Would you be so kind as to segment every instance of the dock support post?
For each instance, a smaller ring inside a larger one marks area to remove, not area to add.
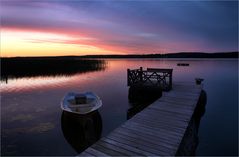
[[[6,85],[8,82],[8,76],[7,74],[5,79]]]
[[[130,72],[130,69],[127,69],[127,86],[130,86],[130,80],[129,82],[130,77],[129,79]]]
[[[172,71],[170,72],[169,81],[169,90],[173,89],[172,88]]]
[[[144,82],[143,81],[143,68],[141,66],[140,68],[139,74],[140,78],[140,83]]]

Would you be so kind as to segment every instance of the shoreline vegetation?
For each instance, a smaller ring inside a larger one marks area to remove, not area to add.
[[[102,60],[79,59],[75,59],[62,57],[16,57],[14,58],[1,58],[1,80],[6,80],[6,83],[8,78],[32,77],[35,76],[48,76],[67,75],[71,75],[79,73],[84,73],[94,71],[104,70],[106,67],[106,62]]]
[[[118,59],[123,58],[238,58],[238,52],[213,53],[203,53],[199,52],[191,53],[181,52],[183,53],[159,54],[154,54],[132,55],[96,55],[74,56],[59,56],[49,57],[51,56],[43,57],[1,57],[1,80],[6,80],[6,82],[8,78],[13,78],[37,76],[46,76],[67,75],[72,75],[78,73],[84,73],[86,72],[103,70],[107,67],[107,62],[101,59],[114,58]]]

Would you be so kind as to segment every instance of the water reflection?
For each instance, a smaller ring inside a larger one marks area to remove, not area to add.
[[[98,111],[85,115],[81,116],[83,115],[74,114],[67,112],[63,111],[62,114],[61,121],[61,125],[63,133],[65,138],[72,147],[79,153],[81,152],[94,143],[98,140],[100,139],[102,131],[102,121],[101,116]]]
[[[200,121],[204,114],[205,114],[206,110],[205,105],[206,107],[207,101],[207,95],[205,91],[203,89],[202,91],[199,98],[197,106],[195,110],[195,112],[193,116],[194,116],[196,124],[197,124],[197,132],[198,132],[200,124]]]
[[[193,115],[190,122],[188,127],[181,142],[181,143],[176,155],[179,156],[194,156],[196,155],[196,151],[200,140],[198,134],[200,123],[202,117],[205,113],[205,108],[207,101],[207,95],[205,91],[203,90],[202,90],[196,107]]]
[[[162,89],[158,87],[139,86],[138,86],[131,86],[128,91],[128,98],[130,106],[130,107],[127,112],[127,119],[129,119],[142,110],[146,107],[151,104],[156,100],[160,98],[162,95]]]
[[[128,98],[129,90],[127,86],[126,72],[128,68],[132,69],[140,67],[174,68],[173,78],[173,82],[194,82],[195,77],[201,77],[205,79],[204,84],[204,88],[207,92],[208,100],[206,108],[207,112],[200,120],[199,138],[200,142],[197,148],[197,155],[217,155],[237,155],[238,153],[238,96],[238,60],[207,59],[187,60],[190,66],[182,67],[176,65],[181,60],[144,59],[108,59],[106,70],[90,72],[68,76],[46,77],[32,77],[28,79],[26,77],[9,80],[8,84],[1,84],[0,88],[1,98],[1,113],[2,139],[1,152],[3,156],[10,155],[16,156],[33,155],[42,155],[47,156],[51,155],[64,156],[71,156],[77,154],[67,142],[63,136],[59,122],[62,111],[58,105],[65,93],[72,91],[78,92],[87,91],[94,91],[101,97],[104,102],[104,106],[100,111],[104,127],[102,131],[102,135],[106,135],[123,123],[126,119],[126,112],[129,108]],[[42,132],[29,132],[21,131],[21,133],[9,132],[3,131],[8,129],[15,130],[23,127],[27,129],[32,126],[38,126],[39,123],[42,128],[54,126],[54,129]],[[131,103],[129,107],[133,107],[135,103]]]

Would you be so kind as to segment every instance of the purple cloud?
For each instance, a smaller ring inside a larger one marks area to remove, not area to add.
[[[188,51],[205,51],[209,52],[220,51],[238,51],[238,14],[237,1],[222,2],[218,1],[185,1],[181,2],[177,1],[136,1],[68,1],[1,1],[1,22],[3,28],[9,28],[63,33],[76,37],[83,37],[94,38],[94,41],[84,41],[87,44],[96,44],[105,47],[109,47],[117,49],[124,49],[128,53],[147,53],[167,51],[167,52]],[[73,41],[76,45],[78,41]],[[79,39],[79,45],[82,41]]]

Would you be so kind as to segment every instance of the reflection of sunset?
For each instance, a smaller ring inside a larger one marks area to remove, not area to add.
[[[89,81],[96,81],[99,74],[99,72],[97,71],[91,71],[93,72],[89,72],[82,74],[81,73],[73,75],[66,75],[46,76],[39,76],[31,77],[13,78],[9,78],[7,82],[1,81],[0,89],[1,93],[17,92],[21,92],[31,90],[37,89],[35,90],[42,89],[48,89],[57,88],[65,86],[69,86],[73,84],[83,85],[89,83]]]
[[[37,88],[41,87],[54,85],[59,83],[62,84],[70,80],[72,78],[63,76],[62,77],[58,76],[59,77],[44,77],[38,76],[40,77],[29,77],[14,79],[9,79],[7,84],[2,82],[1,83],[1,87],[0,85],[1,92],[9,91],[14,90],[16,90],[20,88],[22,89],[33,88]]]
[[[108,63],[110,68],[116,70],[124,70],[124,73],[127,68],[134,69],[140,69],[138,68],[143,67],[143,69],[152,68],[171,68],[175,67],[177,61],[172,65],[170,62],[170,61],[162,59],[147,59],[141,60],[141,62],[140,64],[136,64],[134,63],[138,60],[136,59],[123,59],[125,60],[119,59],[110,59],[112,60],[107,60],[109,61]]]
[[[142,66],[145,71],[148,68],[173,68],[173,80],[180,82],[186,80],[194,81],[194,79],[202,73],[202,69],[199,65],[205,62],[201,60],[199,61],[193,60],[195,61],[185,60],[191,65],[188,67],[180,67],[176,64],[180,61],[176,59],[175,60],[151,59],[138,60],[132,59],[108,59],[107,62],[107,66],[106,71],[99,71],[83,73],[67,76],[62,75],[54,76],[48,76],[28,77],[13,79],[8,79],[8,83],[1,82],[0,90],[2,93],[17,92],[21,92],[29,90],[37,90],[41,88],[45,90],[46,89],[54,89],[58,88],[69,87],[73,85],[83,86],[87,86],[90,84],[96,84],[100,85],[103,81],[110,82],[117,80],[123,76],[124,79],[120,80],[121,81],[126,82],[127,73],[127,69],[138,69]],[[207,64],[212,64],[213,62],[206,60]],[[208,71],[211,71],[213,69],[207,68]],[[192,75],[185,75],[189,73]]]

